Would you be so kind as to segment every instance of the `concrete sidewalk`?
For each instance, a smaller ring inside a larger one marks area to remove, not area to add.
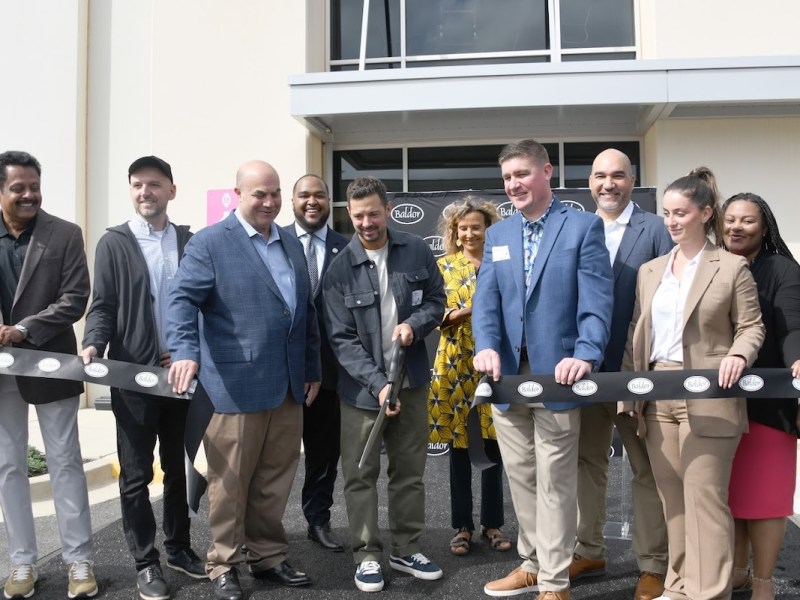
[[[119,496],[118,486],[119,466],[117,457],[115,417],[110,410],[97,410],[93,408],[85,408],[78,411],[78,422],[80,442],[91,506]],[[38,517],[51,515],[55,513],[49,476],[45,474],[30,479],[34,516]],[[35,408],[31,406],[29,412],[29,444],[44,453],[45,451]],[[149,486],[151,498],[158,498],[163,492],[162,480],[163,474],[156,459],[154,463],[154,482]],[[201,446],[196,463],[201,472],[205,472],[205,457]],[[158,445],[153,456],[158,457]],[[0,523],[3,518],[0,512]]]

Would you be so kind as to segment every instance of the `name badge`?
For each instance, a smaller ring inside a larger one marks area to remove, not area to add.
[[[421,305],[423,296],[423,290],[412,290],[412,295],[411,306],[417,306]]]
[[[492,261],[495,262],[506,260],[510,260],[510,254],[508,246],[496,246],[492,247]]]

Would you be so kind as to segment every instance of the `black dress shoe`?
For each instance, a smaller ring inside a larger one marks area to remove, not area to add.
[[[311,578],[303,572],[295,570],[287,561],[284,561],[271,568],[260,570],[255,569],[251,566],[251,572],[254,578],[259,579],[264,579],[290,587],[300,587],[310,585],[312,582]]]
[[[308,539],[313,540],[325,549],[334,552],[342,552],[344,549],[343,545],[333,537],[329,523],[321,526],[315,525],[309,525],[307,532],[308,534]]]
[[[243,600],[243,595],[238,578],[238,573],[236,569],[232,569],[224,573],[212,581],[214,588],[214,596],[215,600]]]

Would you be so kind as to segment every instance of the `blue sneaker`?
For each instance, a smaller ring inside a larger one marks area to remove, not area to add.
[[[443,574],[442,570],[421,553],[417,553],[410,556],[401,557],[390,555],[390,565],[393,569],[410,574],[417,578],[425,580],[437,580],[442,578]]]
[[[379,563],[375,561],[363,561],[358,566],[355,573],[354,580],[357,588],[362,591],[367,592],[377,592],[382,590],[384,586],[384,581],[382,576],[381,567]]]

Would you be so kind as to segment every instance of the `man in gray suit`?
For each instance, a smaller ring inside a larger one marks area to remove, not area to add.
[[[69,566],[68,597],[95,596],[99,590],[92,570],[92,536],[87,489],[78,437],[77,414],[83,386],[80,382],[1,375],[0,380],[0,498],[13,570],[4,585],[5,598],[27,598],[35,594],[37,550],[27,469],[28,419],[29,404],[35,404],[44,442],[64,560]],[[41,211],[41,165],[27,152],[8,151],[0,154],[0,301],[2,305],[2,323],[0,327],[0,345],[73,354],[78,351],[72,325],[84,314],[89,294],[89,277],[80,227]]]
[[[634,475],[632,483],[634,527],[633,547],[640,573],[634,600],[651,600],[661,595],[667,566],[667,534],[660,500],[657,493],[644,440],[636,436],[636,421],[627,416],[616,414],[616,404],[595,404],[581,407],[581,422],[578,455],[578,524],[575,554],[569,570],[570,580],[605,574],[605,545],[603,540],[609,449],[615,424],[623,441]],[[635,291],[638,269],[644,263],[669,251],[673,245],[661,218],[644,211],[630,200],[635,181],[629,158],[617,149],[606,149],[595,158],[589,180],[589,186],[605,228],[605,239],[614,273],[614,303],[610,337],[601,367],[602,371],[619,371],[635,301]]]

